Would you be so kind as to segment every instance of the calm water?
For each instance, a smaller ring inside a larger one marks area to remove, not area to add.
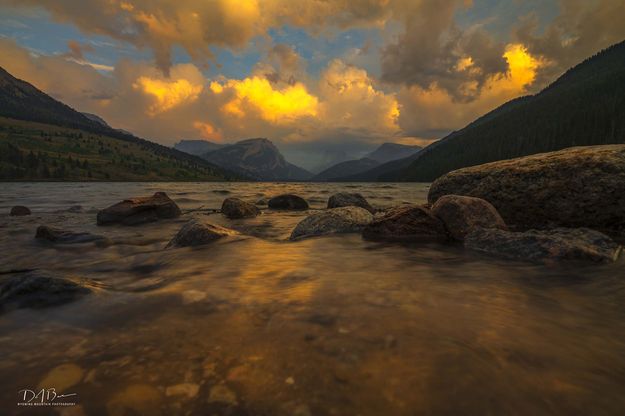
[[[323,209],[329,196],[338,191],[360,192],[379,208],[405,202],[425,202],[428,186],[417,184],[49,184],[1,184],[0,189],[0,270],[35,268],[94,280],[99,290],[77,302],[43,310],[19,310],[0,315],[0,414],[125,415],[561,415],[619,415],[625,410],[625,270],[623,261],[609,266],[544,266],[496,260],[467,253],[462,248],[431,245],[389,245],[362,241],[358,235],[324,237],[295,242],[285,241],[294,225],[307,214],[266,211],[255,219],[231,221],[211,212],[228,195],[250,200],[290,191],[305,197],[314,209]],[[129,196],[149,195],[156,191],[166,191],[186,213],[180,219],[133,227],[96,227],[96,211]],[[246,237],[194,249],[162,250],[186,219],[199,216],[241,231]],[[110,245],[49,246],[34,241],[35,228],[41,223],[110,237]],[[18,390],[41,385],[55,385],[58,391],[77,394],[77,407],[25,409],[17,407]],[[6,214],[14,204],[30,206],[33,216],[13,218]],[[82,205],[82,213],[66,212],[71,205]]]

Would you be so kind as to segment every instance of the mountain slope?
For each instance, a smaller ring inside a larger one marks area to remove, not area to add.
[[[381,163],[385,163],[391,161],[405,158],[410,156],[421,150],[422,146],[410,145],[406,145],[395,143],[383,143],[374,151],[365,156],[365,158],[371,159]]]
[[[102,160],[121,160],[129,155],[122,153],[116,155],[117,149],[134,149],[134,156],[139,158],[143,167],[132,174],[133,180],[141,180],[142,176],[136,172],[143,171],[146,179],[155,180],[179,180],[186,177],[196,180],[231,180],[239,177],[200,158],[134,136],[110,127],[97,116],[87,116],[56,100],[42,92],[29,83],[16,78],[0,67],[0,117],[4,117],[1,124],[2,136],[2,145],[6,148],[10,145],[16,148],[14,161],[19,162],[18,152],[34,153],[51,151],[48,139],[50,135],[63,138],[63,144],[59,142],[54,150],[60,158],[75,147],[72,139],[78,144],[77,138],[82,135],[82,140],[102,138],[104,144],[98,147],[98,151],[107,152],[105,142],[112,153]],[[41,172],[30,171],[23,166],[12,164],[4,160],[4,172],[12,172],[10,179],[27,178],[31,180],[46,179]],[[129,176],[112,170],[107,172],[109,177],[104,176],[98,179],[126,180]],[[181,172],[168,168],[160,170],[165,167],[159,164],[165,159],[170,166],[177,166]],[[72,179],[89,179],[85,172],[84,178],[78,174]],[[27,123],[14,123],[18,119]],[[116,140],[115,144],[109,140]]]
[[[305,170],[287,162],[275,145],[270,140],[263,138],[257,138],[244,140],[207,153],[202,156],[206,160],[216,165],[258,180],[270,181],[275,180],[296,181],[307,180],[311,178],[312,174]]]
[[[222,148],[224,145],[219,144],[203,140],[181,140],[174,145],[174,149],[193,155],[200,156],[212,151]]]
[[[323,171],[316,175],[311,179],[314,181],[322,181],[335,180],[342,177],[355,175],[373,168],[381,164],[377,161],[369,158],[362,158],[364,159],[352,160],[339,163]]]
[[[456,132],[424,149],[409,166],[383,179],[389,180],[431,181],[452,170],[494,161],[561,149],[572,146],[625,143],[625,41],[611,47],[590,58],[567,72],[551,85],[536,95],[513,100]]]

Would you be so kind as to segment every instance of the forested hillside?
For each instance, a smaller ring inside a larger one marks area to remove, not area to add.
[[[580,64],[566,73],[555,82],[537,95],[515,100],[497,109],[459,131],[421,151],[418,157],[406,168],[377,179],[382,180],[430,181],[452,170],[488,162],[583,145],[625,143],[625,41],[607,49]]]

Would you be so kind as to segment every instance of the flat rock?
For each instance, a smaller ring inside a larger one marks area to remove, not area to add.
[[[341,207],[354,206],[359,207],[365,209],[371,213],[375,213],[376,211],[361,194],[357,193],[338,193],[331,196],[328,201],[327,208],[337,208]]]
[[[92,292],[90,288],[84,285],[83,282],[38,271],[23,273],[18,273],[0,276],[0,309],[5,310],[19,308],[41,308],[63,304],[73,301]]]
[[[228,198],[223,201],[221,209],[222,214],[231,219],[235,219],[255,217],[260,214],[260,210],[254,205],[250,203],[244,201],[238,198]]]
[[[152,222],[162,219],[175,218],[181,216],[181,211],[175,202],[168,197],[164,192],[156,192],[153,196],[128,199],[120,202],[105,209],[99,211],[97,215],[97,225],[119,224],[128,225],[137,225],[145,223]]]
[[[563,150],[485,164],[453,171],[436,180],[431,186],[428,197],[429,201],[434,204],[441,196],[450,194],[471,196],[485,199],[494,206],[508,225],[517,230],[556,228],[560,227],[571,228],[586,227],[604,232],[612,236],[623,236],[625,232],[625,145],[605,145],[568,148]]]
[[[373,215],[368,211],[362,208],[354,206],[335,208],[313,214],[301,221],[292,232],[290,238],[291,240],[303,238],[330,234],[359,232],[363,230],[366,225],[370,224],[373,220]]]
[[[10,216],[26,216],[31,215],[31,211],[28,207],[22,206],[15,206],[11,208],[10,212]]]
[[[268,202],[268,207],[272,209],[281,210],[307,210],[309,207],[308,203],[302,198],[296,195],[290,194],[284,194],[271,198]]]
[[[572,229],[560,228],[545,231],[531,230],[524,232],[513,232],[497,229],[476,228],[467,235],[464,243],[466,248],[504,258],[534,261],[554,260],[558,261],[567,260],[577,260],[597,262],[613,262],[619,257],[622,248],[606,235],[597,231],[585,228]]]
[[[453,195],[445,195],[437,200],[431,210],[434,215],[442,220],[450,236],[456,240],[463,241],[467,233],[476,227],[489,228],[507,229],[506,224],[497,211],[490,203],[482,199],[472,197]]]
[[[51,242],[63,244],[74,244],[91,242],[105,239],[105,237],[85,232],[75,232],[42,225],[37,228],[35,238],[41,240],[45,240]]]
[[[230,236],[237,235],[237,232],[218,225],[213,224],[196,220],[191,220],[183,226],[169,243],[166,248],[175,247],[199,246],[211,243],[225,237]]]
[[[363,238],[374,241],[415,242],[443,242],[448,240],[448,236],[443,222],[432,214],[430,210],[422,206],[416,205],[407,205],[390,209],[385,212],[384,216],[377,218],[363,230]]]

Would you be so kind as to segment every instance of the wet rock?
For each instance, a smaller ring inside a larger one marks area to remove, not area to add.
[[[38,389],[44,389],[55,388],[58,394],[66,393],[66,389],[76,385],[82,380],[84,373],[83,369],[75,364],[67,363],[56,367],[53,369],[42,379],[38,385]]]
[[[407,206],[401,206],[387,210],[384,216],[376,219],[363,229],[363,238],[374,241],[415,242],[443,242],[449,239],[446,230],[442,221],[436,217],[427,209],[421,206],[415,205],[409,205]]]
[[[82,281],[77,281],[62,277],[50,275],[39,271],[33,271],[26,273],[19,273],[0,276],[0,309],[5,310],[17,308],[42,308],[67,303],[75,300],[91,292],[91,289],[84,285]]]
[[[169,243],[166,248],[175,247],[197,246],[207,244],[228,236],[238,235],[238,232],[223,227],[206,222],[195,220],[191,220],[183,226]]]
[[[328,200],[327,208],[337,208],[341,207],[354,206],[359,207],[365,209],[371,213],[374,214],[376,211],[361,194],[357,193],[338,193],[331,196]]]
[[[231,219],[235,219],[255,217],[260,214],[260,210],[254,205],[237,198],[228,198],[223,201],[221,209],[222,214]]]
[[[564,227],[569,228],[586,227],[604,232],[613,236],[622,236],[625,231],[625,145],[605,145],[578,147],[509,160],[500,161],[453,171],[436,180],[430,188],[428,199],[434,204],[441,196],[450,194],[471,196],[485,199],[494,206],[509,226],[520,230]]]
[[[31,212],[29,208],[24,206],[15,206],[11,208],[10,212],[10,216],[26,216],[31,215]]]
[[[96,241],[105,239],[105,237],[85,232],[75,232],[41,225],[37,228],[35,238],[37,239],[44,240],[56,243],[67,244],[76,244]]]
[[[290,239],[292,240],[316,236],[341,233],[349,233],[362,231],[364,227],[373,221],[373,217],[370,212],[362,208],[353,206],[347,207],[335,208],[313,214],[301,221],[292,232]]]
[[[237,397],[235,393],[226,386],[221,384],[213,386],[210,390],[208,401],[210,403],[220,403],[227,404],[232,406],[237,405]]]
[[[258,199],[255,204],[255,205],[260,206],[266,206],[268,205],[268,201],[265,197]]]
[[[74,213],[82,213],[83,211],[83,207],[80,205],[73,205],[67,209],[67,212]]]
[[[271,198],[268,202],[268,207],[272,209],[283,210],[307,210],[309,207],[308,203],[302,198],[296,195],[290,194],[284,194]]]
[[[454,195],[445,195],[437,200],[431,210],[434,215],[442,220],[451,237],[459,241],[463,241],[466,234],[476,227],[489,228],[507,229],[507,226],[495,208],[489,203],[483,199],[471,197]]]
[[[166,396],[183,396],[188,399],[191,399],[198,395],[199,389],[199,385],[191,383],[183,383],[178,385],[168,386],[165,391]]]
[[[619,257],[622,248],[609,237],[597,231],[585,228],[573,229],[560,228],[542,231],[534,230],[523,232],[513,232],[497,229],[476,228],[465,237],[465,248],[510,259],[516,259],[532,261],[555,260],[583,260],[597,262],[613,262]]]
[[[111,206],[98,212],[97,217],[97,221],[98,225],[120,224],[127,225],[136,225],[156,221],[160,219],[175,218],[181,215],[181,211],[175,202],[168,197],[164,192],[156,192],[153,196],[128,199]]]
[[[141,384],[135,384],[127,387],[113,396],[106,406],[107,407],[108,415],[113,416],[140,415],[151,415],[156,416],[164,414],[160,410],[162,399],[161,393],[156,388],[149,385]]]

